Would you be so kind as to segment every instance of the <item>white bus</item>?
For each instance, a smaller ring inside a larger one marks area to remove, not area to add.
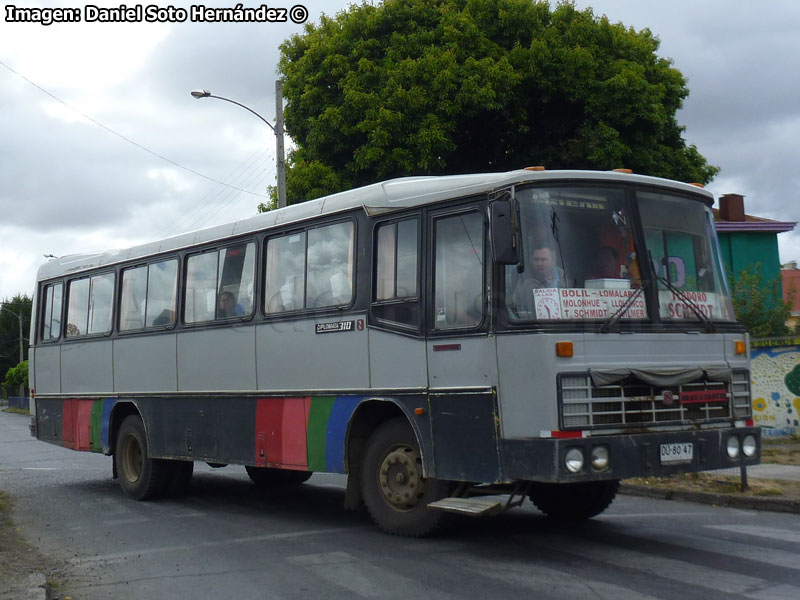
[[[447,512],[491,514],[529,499],[555,519],[585,519],[600,513],[612,502],[622,478],[663,475],[757,464],[762,440],[751,414],[748,337],[735,320],[712,219],[712,194],[695,186],[651,177],[612,172],[518,170],[506,173],[396,179],[126,250],[54,259],[39,268],[31,336],[32,432],[38,439],[75,449],[113,454],[113,472],[126,496],[142,500],[185,491],[195,462],[243,465],[256,485],[299,485],[314,472],[347,473],[346,508],[366,507],[376,523],[389,533],[421,537],[437,528]]]

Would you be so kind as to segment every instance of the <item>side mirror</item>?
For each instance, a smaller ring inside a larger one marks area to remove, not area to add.
[[[490,211],[491,221],[491,241],[493,257],[496,263],[507,265],[517,265],[520,261],[520,250],[517,211],[516,203],[511,199],[502,199],[492,202]]]

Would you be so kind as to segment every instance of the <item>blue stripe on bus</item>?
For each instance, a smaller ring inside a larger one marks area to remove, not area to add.
[[[101,401],[103,401],[101,417],[101,440],[103,452],[107,454],[110,450],[109,436],[110,416],[117,399],[115,398],[107,398]]]
[[[334,402],[328,422],[326,434],[326,468],[328,472],[339,473],[345,473],[345,463],[344,459],[345,439],[349,422],[355,409],[364,398],[363,396],[338,396]]]

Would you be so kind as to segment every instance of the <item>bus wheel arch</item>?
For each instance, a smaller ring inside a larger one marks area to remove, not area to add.
[[[347,430],[345,446],[345,470],[348,475],[345,505],[346,510],[360,510],[363,506],[363,499],[361,493],[361,467],[364,449],[370,436],[382,423],[394,419],[407,419],[411,428],[411,415],[392,399],[371,398],[360,403],[351,417]],[[419,432],[415,431],[415,435],[419,438]],[[420,439],[419,443],[424,446]]]
[[[147,500],[156,498],[162,495],[169,475],[167,461],[150,458],[149,444],[143,419],[138,409],[133,403],[125,402],[114,408],[110,421],[109,443],[112,453],[114,473],[125,496],[137,500]]]
[[[444,513],[427,509],[429,504],[448,495],[450,488],[449,482],[425,476],[418,438],[409,421],[402,416],[384,422],[370,435],[366,443],[362,457],[360,479],[363,500],[372,519],[384,532],[409,537],[422,537],[434,532],[446,521]]]

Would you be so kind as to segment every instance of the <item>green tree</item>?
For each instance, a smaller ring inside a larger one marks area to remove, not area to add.
[[[762,273],[760,264],[751,264],[747,269],[741,270],[731,279],[731,288],[734,311],[738,320],[754,338],[787,336],[790,332],[786,324],[791,312],[791,303],[784,300],[782,295],[780,278],[776,278],[770,281],[765,281]]]
[[[17,315],[22,315],[23,351],[23,359],[27,357],[32,299],[26,295],[16,295],[11,300],[5,299],[0,303],[0,345],[0,381],[3,381],[8,370],[19,363],[19,353],[20,333]]]
[[[409,175],[500,171],[541,164],[548,168],[587,169],[632,168],[635,172],[707,184],[717,172],[683,137],[675,116],[688,92],[685,79],[669,59],[658,57],[659,40],[647,29],[638,31],[563,2],[553,8],[545,1],[517,0],[386,0],[381,4],[356,4],[332,17],[325,16],[282,44],[279,67],[284,76],[286,128],[298,147],[291,152],[287,178],[288,202],[293,203],[388,178]]]
[[[5,377],[4,384],[8,389],[13,390],[21,385],[28,389],[29,385],[28,360],[26,360],[7,370]]]

